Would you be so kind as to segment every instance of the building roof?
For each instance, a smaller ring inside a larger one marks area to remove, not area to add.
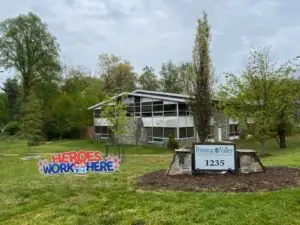
[[[88,109],[94,109],[99,107],[107,103],[125,95],[130,97],[131,96],[143,97],[147,98],[151,98],[168,101],[180,102],[184,103],[193,98],[187,95],[171,93],[167,92],[150,91],[144,90],[136,90],[132,92],[124,92],[120,94],[116,95],[105,101],[103,101],[94,105],[89,107]]]

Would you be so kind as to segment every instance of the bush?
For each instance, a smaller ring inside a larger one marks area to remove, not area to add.
[[[28,146],[38,146],[40,144],[41,138],[39,135],[35,135],[28,137],[28,138],[27,142]]]
[[[5,133],[9,135],[16,135],[16,134],[20,129],[18,122],[14,121],[12,121],[5,125],[4,129],[4,133]]]
[[[178,148],[179,148],[179,144],[178,143],[175,139],[173,135],[169,135],[169,137],[167,147],[172,150],[174,150]]]

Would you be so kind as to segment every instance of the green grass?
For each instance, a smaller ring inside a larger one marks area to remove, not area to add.
[[[146,224],[188,224],[220,224],[224,225],[241,224],[290,224],[295,225],[300,223],[300,188],[286,189],[274,192],[242,193],[200,193],[153,191],[142,191],[137,188],[135,183],[138,176],[154,170],[167,168],[172,156],[167,149],[156,147],[141,147],[129,146],[125,149],[128,153],[127,161],[121,164],[120,171],[112,174],[91,174],[84,176],[69,175],[43,176],[38,172],[37,160],[24,161],[20,159],[24,153],[41,153],[45,158],[49,157],[48,153],[83,149],[104,151],[104,144],[93,144],[88,141],[70,141],[66,140],[35,147],[28,149],[22,141],[11,143],[4,141],[0,142],[0,176],[1,180],[0,187],[0,224],[52,224],[102,224],[106,225],[119,224],[132,224],[142,221]],[[300,167],[300,140],[295,137],[290,142],[289,148],[283,151],[279,150],[272,142],[268,143],[272,156],[261,159],[265,165],[274,165]],[[251,143],[238,143],[239,147],[247,144],[251,148]]]

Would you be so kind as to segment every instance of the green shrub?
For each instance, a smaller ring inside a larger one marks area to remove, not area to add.
[[[4,129],[4,133],[5,133],[9,135],[16,135],[16,134],[20,129],[18,122],[14,121],[12,121],[5,125]]]
[[[174,150],[178,148],[179,148],[179,144],[178,143],[175,139],[173,135],[169,135],[169,137],[167,147],[172,150]]]
[[[37,146],[39,145],[41,140],[41,136],[37,135],[33,135],[28,137],[28,141],[27,142],[28,146]]]

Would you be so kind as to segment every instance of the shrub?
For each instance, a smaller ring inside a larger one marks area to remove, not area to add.
[[[173,135],[169,135],[169,137],[167,147],[172,150],[174,150],[178,148],[179,148],[179,144],[178,143],[175,139]]]
[[[41,136],[39,135],[33,135],[29,137],[28,136],[28,140],[27,142],[28,146],[37,146],[39,145],[41,140]]]
[[[16,134],[20,129],[18,122],[14,121],[12,121],[5,125],[4,129],[4,133],[5,133],[9,135],[16,135]]]

